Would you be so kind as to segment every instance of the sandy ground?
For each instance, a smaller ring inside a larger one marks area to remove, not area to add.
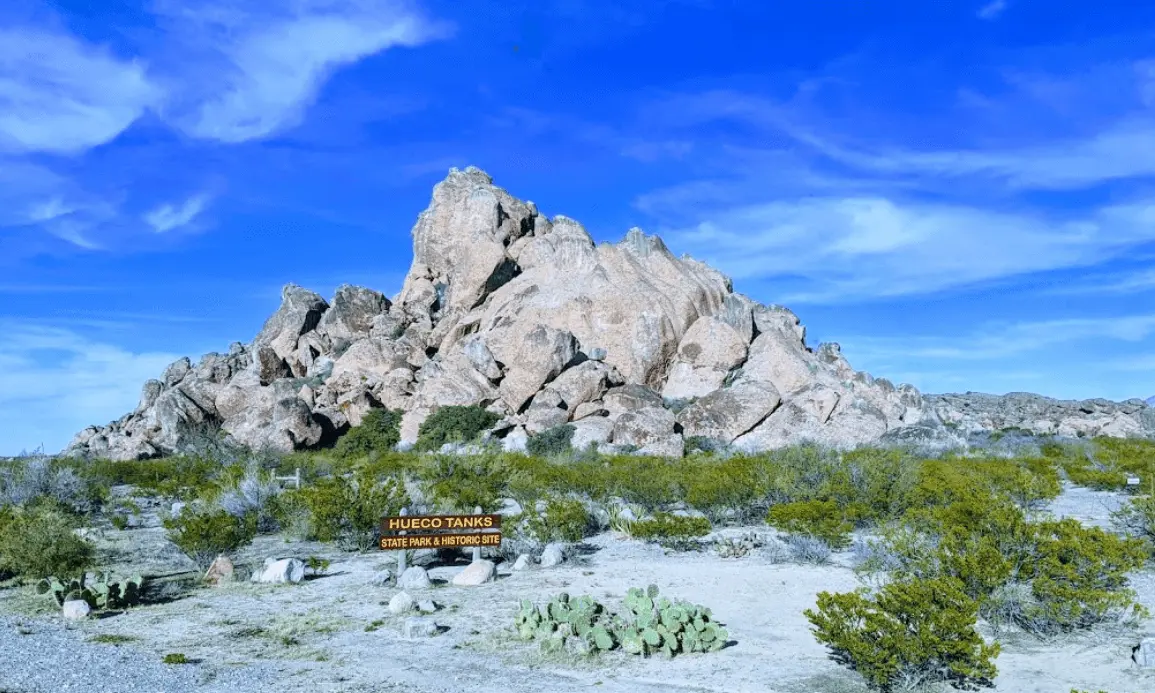
[[[116,647],[133,648],[159,658],[169,652],[184,652],[199,667],[279,666],[277,691],[407,691],[411,693],[490,692],[526,693],[589,690],[618,693],[689,691],[740,693],[858,693],[867,690],[857,675],[829,660],[825,648],[814,640],[802,611],[814,605],[818,591],[850,591],[861,584],[850,568],[850,554],[839,554],[827,567],[776,563],[763,553],[725,560],[710,552],[668,553],[658,547],[605,534],[589,540],[586,552],[560,567],[511,573],[502,565],[497,582],[469,589],[444,583],[467,563],[431,567],[436,586],[424,591],[442,608],[432,617],[447,630],[436,637],[410,641],[400,636],[400,619],[385,608],[397,588],[371,586],[370,576],[393,561],[389,554],[344,555],[321,547],[265,537],[238,558],[238,564],[258,564],[266,557],[324,555],[333,561],[326,575],[294,585],[257,585],[244,582],[217,588],[197,588],[169,601],[67,626],[82,640],[101,634],[137,638]],[[593,662],[539,654],[536,645],[512,639],[509,629],[519,599],[544,600],[563,590],[614,603],[631,587],[657,584],[665,595],[707,605],[730,631],[733,645],[713,653],[647,659],[614,653]],[[1142,631],[1092,634],[1061,643],[1043,643],[1025,636],[1003,636],[995,690],[1022,693],[1068,693],[1072,687],[1111,693],[1155,692],[1155,671],[1140,671],[1130,661],[1130,650],[1143,633],[1155,634],[1155,622]],[[188,569],[157,529],[107,530],[100,539],[107,560],[129,569],[161,573]],[[1115,496],[1071,488],[1051,506],[1055,514],[1103,524]],[[20,591],[0,591],[0,612],[25,615],[29,624],[59,618],[54,609]],[[1155,572],[1134,576],[1141,601],[1155,612]]]

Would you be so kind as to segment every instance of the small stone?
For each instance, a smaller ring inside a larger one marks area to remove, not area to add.
[[[520,554],[512,566],[512,571],[523,571],[529,569],[531,560],[529,554]]]
[[[452,580],[452,584],[459,586],[475,586],[483,584],[492,580],[495,573],[495,564],[487,560],[479,560],[472,563],[459,573]]]
[[[185,508],[187,503],[178,501],[172,503],[170,510],[171,517],[175,518],[179,517]]]
[[[431,587],[432,584],[426,570],[419,566],[413,566],[406,569],[398,580],[398,587],[406,590],[413,589],[425,589]]]
[[[588,358],[592,361],[604,361],[608,355],[606,349],[601,347],[596,347],[589,350]]]
[[[388,608],[390,612],[396,615],[400,615],[413,610],[415,606],[415,600],[406,592],[402,591],[393,596],[389,603]]]
[[[267,559],[262,570],[254,571],[251,581],[261,583],[299,583],[304,579],[305,565],[300,559],[291,558],[287,559]]]
[[[206,572],[203,579],[207,583],[213,585],[220,585],[224,583],[233,581],[235,578],[235,568],[231,560],[222,555],[215,559]]]
[[[437,606],[433,600],[429,599],[424,599],[417,603],[418,610],[424,613],[432,613],[437,611]]]
[[[67,619],[84,619],[88,617],[91,612],[91,608],[87,602],[83,600],[70,600],[63,603],[63,616]]]
[[[1155,637],[1145,637],[1132,649],[1132,659],[1139,667],[1147,669],[1155,668]]]
[[[430,637],[436,635],[439,630],[438,625],[430,619],[418,617],[411,617],[405,619],[402,625],[402,635],[407,638],[413,638]]]
[[[546,546],[543,551],[540,560],[541,567],[553,567],[561,564],[564,560],[564,552],[562,546],[556,543],[551,543]]]
[[[383,569],[374,574],[368,583],[375,586],[387,586],[393,579],[392,571],[388,569]]]

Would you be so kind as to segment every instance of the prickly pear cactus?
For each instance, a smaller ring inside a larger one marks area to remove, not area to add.
[[[631,588],[623,599],[622,609],[612,614],[602,605],[587,595],[572,598],[564,593],[542,604],[535,604],[528,600],[521,600],[514,622],[514,630],[523,640],[538,640],[543,652],[556,652],[566,649],[583,655],[609,651],[619,646],[626,653],[644,655],[657,654],[670,657],[683,653],[716,651],[724,646],[728,638],[727,630],[712,620],[710,609],[683,601],[660,597],[658,588],[651,584],[647,589]]]
[[[115,609],[125,608],[139,603],[144,582],[143,576],[137,575],[117,581],[108,573],[95,573],[91,579],[85,577],[75,578],[65,581],[52,577],[41,580],[34,586],[36,593],[43,596],[52,596],[60,607],[66,601],[82,599],[94,610]]]

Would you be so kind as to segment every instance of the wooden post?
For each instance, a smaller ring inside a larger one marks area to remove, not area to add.
[[[402,574],[407,570],[407,561],[406,550],[402,549],[398,551],[397,568],[397,578],[399,579]],[[403,507],[398,514],[404,516],[408,515],[408,509]],[[407,532],[401,531],[398,535],[403,535]]]
[[[481,546],[473,547],[472,556],[472,562],[476,563],[481,560]],[[475,506],[474,510],[474,514],[481,514],[483,509],[479,506]]]
[[[301,471],[298,466],[295,470],[295,486],[298,491],[301,487]]]

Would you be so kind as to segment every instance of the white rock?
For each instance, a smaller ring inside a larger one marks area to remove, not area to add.
[[[175,518],[179,517],[185,508],[187,503],[178,501],[172,503],[170,510],[171,517]]]
[[[84,619],[88,617],[91,612],[91,608],[87,602],[83,600],[70,600],[63,603],[63,616],[67,619]]]
[[[562,545],[555,543],[551,543],[546,546],[543,551],[540,560],[541,567],[553,567],[560,564],[564,561],[564,553]]]
[[[495,574],[495,564],[487,560],[479,560],[472,563],[459,573],[452,580],[452,584],[458,586],[475,586],[483,584],[492,580]]]
[[[437,634],[439,629],[438,625],[430,619],[419,617],[411,617],[405,619],[402,625],[402,635],[407,638],[431,637]]]
[[[520,554],[512,566],[512,571],[523,571],[529,569],[531,560],[529,554]]]
[[[422,589],[429,588],[432,584],[426,570],[419,566],[411,566],[405,570],[398,580],[398,587],[406,590],[413,589]]]
[[[418,602],[417,605],[418,610],[424,613],[432,613],[437,611],[437,606],[433,600],[429,599],[425,599]]]
[[[416,605],[413,597],[406,592],[402,591],[393,596],[388,605],[388,608],[391,613],[398,615],[412,611]]]
[[[305,565],[299,558],[278,559],[267,559],[262,570],[255,571],[250,581],[262,583],[299,583],[304,579]]]
[[[393,579],[393,573],[388,569],[383,569],[374,574],[370,579],[369,584],[376,586],[387,586]]]

